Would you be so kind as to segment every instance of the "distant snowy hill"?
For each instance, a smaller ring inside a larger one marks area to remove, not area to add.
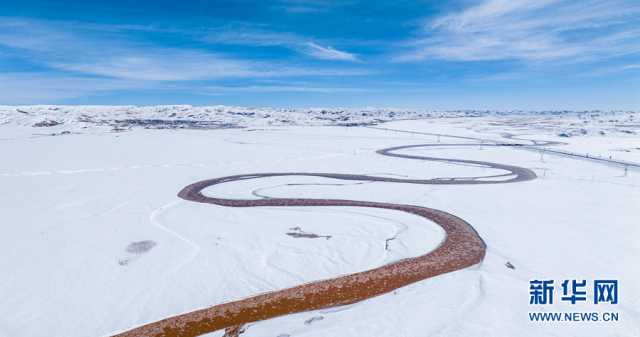
[[[382,108],[344,109],[336,108],[297,108],[293,109],[279,108],[258,108],[227,106],[198,106],[182,105],[160,106],[62,106],[41,105],[37,106],[0,106],[0,125],[5,124],[38,127],[46,127],[59,126],[68,131],[90,128],[101,128],[119,130],[136,127],[153,128],[184,128],[203,129],[296,125],[332,125],[353,126],[373,124],[394,120],[440,118],[471,117],[506,115],[537,115],[614,114],[619,112],[585,111],[581,112],[561,111],[505,111],[471,110],[443,111]]]

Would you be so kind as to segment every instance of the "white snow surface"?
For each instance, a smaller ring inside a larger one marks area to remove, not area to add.
[[[334,114],[318,109],[306,111],[220,107],[79,107],[32,106],[28,107],[0,107],[0,199],[1,219],[0,336],[105,336],[169,316],[307,282],[365,270],[435,249],[445,235],[437,225],[401,212],[350,207],[229,208],[185,201],[175,196],[182,187],[198,180],[236,174],[271,172],[332,172],[424,178],[494,174],[494,170],[381,156],[374,151],[387,147],[426,143],[471,143],[468,139],[358,127],[337,126],[342,123],[378,123],[377,127],[426,133],[476,137],[502,143],[505,132],[523,138],[565,141],[569,145],[548,147],[625,162],[640,163],[640,115],[633,112],[530,113],[522,112],[418,112],[370,109],[371,117],[353,109]],[[488,245],[486,258],[480,265],[432,278],[353,305],[290,315],[248,325],[244,336],[408,336],[640,336],[640,267],[635,258],[640,255],[638,212],[640,205],[640,170],[633,167],[510,147],[499,148],[476,146],[404,150],[408,153],[491,161],[533,168],[539,179],[513,184],[458,186],[363,183],[308,177],[278,177],[243,181],[209,188],[204,193],[232,198],[285,197],[336,198],[421,205],[450,212],[471,223]],[[617,279],[620,285],[618,305],[584,303],[539,306],[529,305],[529,281],[535,279],[571,280]],[[619,312],[619,322],[529,322],[528,312]],[[208,120],[224,127],[195,127],[191,124],[170,125],[118,122],[132,120]],[[286,235],[296,229],[330,238],[296,238]],[[57,121],[58,125],[33,127],[42,121]],[[314,119],[329,114],[332,120]],[[406,120],[379,124],[397,118]]]

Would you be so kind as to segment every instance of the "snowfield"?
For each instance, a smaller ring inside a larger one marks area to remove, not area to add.
[[[640,268],[635,258],[640,254],[638,214],[640,207],[640,112],[514,112],[468,111],[444,112],[385,109],[261,109],[234,107],[200,107],[0,106],[0,176],[2,225],[0,267],[0,336],[107,336],[171,316],[308,282],[363,271],[432,251],[443,241],[445,233],[438,225],[399,211],[353,207],[297,207],[231,208],[182,200],[176,195],[183,187],[200,180],[230,175],[269,172],[324,172],[421,179],[501,174],[500,170],[381,156],[375,150],[410,144],[459,143],[477,146],[415,148],[401,151],[406,154],[485,161],[521,166],[537,172],[536,180],[509,184],[481,185],[422,185],[376,182],[353,182],[317,177],[277,177],[240,181],[205,189],[206,196],[252,199],[272,197],[350,199],[426,206],[453,214],[473,225],[488,247],[482,264],[422,281],[355,304],[293,314],[246,325],[242,337],[391,336],[640,336]],[[619,304],[568,303],[557,300],[553,305],[529,305],[529,280],[553,279],[558,289],[564,279],[613,279],[619,282]],[[530,322],[528,312],[619,312],[618,322]],[[527,143],[523,139],[562,142],[566,145],[490,147],[490,143]],[[223,336],[223,330],[206,336]]]

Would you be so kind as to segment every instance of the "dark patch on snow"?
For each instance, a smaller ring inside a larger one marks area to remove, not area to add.
[[[134,254],[142,254],[147,252],[156,246],[156,242],[149,240],[144,240],[146,241],[131,242],[126,248],[126,252]]]
[[[255,112],[242,112],[228,111],[227,113],[231,115],[240,116],[249,117],[253,117],[256,115]]]
[[[370,126],[377,125],[377,122],[373,121],[370,121],[366,122],[358,122],[340,123],[335,124],[339,126],[350,127],[357,127]]]
[[[55,136],[68,135],[73,133],[70,131],[63,131],[58,133],[54,133],[48,134],[51,136]]]
[[[397,238],[395,235],[394,237],[388,238],[385,240],[385,250],[389,250],[390,245],[391,241],[395,240]]]
[[[38,122],[34,124],[33,123],[33,127],[50,127],[58,125],[63,123],[53,120],[45,120],[43,121]]]
[[[316,321],[319,321],[324,319],[324,317],[322,316],[315,316],[311,318],[306,320],[304,323],[307,325],[309,325]]]
[[[285,233],[285,234],[294,238],[324,238],[328,240],[332,237],[329,235],[320,235],[308,232],[302,231],[301,227],[294,227],[289,229],[292,231],[290,232]]]

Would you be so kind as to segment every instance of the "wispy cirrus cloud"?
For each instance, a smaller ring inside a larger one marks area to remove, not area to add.
[[[581,77],[593,77],[606,76],[614,74],[618,75],[635,74],[640,74],[640,63],[627,63],[629,64],[616,65],[599,67],[593,70],[583,73]]]
[[[338,50],[333,48],[329,46],[322,46],[313,42],[309,42],[304,45],[308,48],[304,52],[313,57],[320,59],[329,60],[352,61],[357,61],[358,59],[356,55],[343,51]]]
[[[251,46],[255,47],[278,46],[286,48],[311,57],[316,59],[338,61],[358,61],[359,59],[356,54],[341,50],[320,42],[314,41],[310,38],[287,32],[277,32],[260,29],[233,26],[213,30],[206,34],[203,40],[209,43],[230,44]]]
[[[138,81],[115,79],[94,78],[70,75],[53,74],[45,73],[26,73],[4,73],[0,74],[0,101],[3,104],[28,104],[34,102],[52,101],[82,97],[96,94],[127,90],[158,89],[156,83],[151,83],[143,81]]]
[[[510,60],[538,61],[599,59],[640,52],[640,28],[635,23],[640,13],[640,3],[632,1],[618,0],[590,0],[580,1],[558,0],[488,0],[459,12],[439,17],[426,23],[420,35],[409,43],[409,50],[398,57],[399,60],[410,61],[429,59],[438,59],[458,61]]]
[[[250,62],[225,58],[215,54],[186,50],[159,48],[154,48],[142,51],[126,50],[95,58],[86,61],[82,60],[64,60],[58,61],[54,60],[47,62],[50,67],[61,70],[108,77],[126,79],[156,81],[181,81],[241,77],[256,77],[271,76],[275,74],[264,69],[259,69],[257,65]]]
[[[278,93],[282,92],[289,93],[320,93],[324,94],[341,93],[359,93],[372,91],[372,89],[359,88],[355,87],[318,86],[310,86],[305,84],[287,85],[271,85],[259,85],[237,86],[208,86],[203,88],[204,93],[215,95],[215,94],[238,93]]]
[[[209,30],[202,39],[205,42],[213,44],[226,44],[243,45],[259,47],[270,46],[275,46],[292,47],[304,43],[304,38],[296,34],[285,32],[269,31],[264,29],[252,27],[245,25],[228,25],[230,26],[221,27]]]
[[[143,41],[136,41],[123,37],[120,32],[131,28],[100,25],[58,22],[36,21],[24,19],[5,19],[0,21],[0,47],[21,57],[55,70],[106,77],[133,80],[162,81],[182,81],[229,78],[247,78],[313,76],[361,76],[371,73],[361,69],[353,69],[297,66],[284,63],[278,60],[262,61],[235,58],[214,52],[194,49],[159,46]],[[343,60],[356,58],[351,54],[313,44],[305,47],[318,58]],[[264,36],[252,36],[246,35],[245,38],[255,42],[269,40]],[[270,40],[300,45],[299,39],[291,38],[291,42],[284,42],[280,38]],[[137,31],[141,27],[134,27]]]
[[[207,49],[182,48],[157,44],[131,37],[131,31],[159,34],[177,34],[184,38],[199,39],[195,33],[187,36],[180,30],[170,31],[144,26],[116,26],[87,23],[50,21],[0,17],[0,66],[4,59],[19,59],[31,65],[20,72],[16,70],[9,73],[0,74],[0,101],[4,103],[19,103],[71,99],[104,93],[141,90],[177,92],[195,92],[204,86],[216,87],[213,83],[237,82],[250,84],[218,86],[219,92],[321,92],[352,89],[327,87],[307,86],[297,89],[292,85],[255,86],[249,83],[259,80],[272,79],[284,83],[294,78],[351,77],[365,76],[374,73],[370,69],[311,65],[302,63],[286,62],[282,59],[257,59],[235,57]],[[338,59],[351,58],[350,54],[341,52],[328,47],[324,51],[318,46],[315,58]],[[256,43],[266,43],[266,37],[244,36]],[[293,36],[290,43],[302,48],[309,48]],[[273,40],[283,44],[283,36]]]
[[[156,81],[178,81],[211,78],[257,76],[265,73],[264,69],[248,61],[228,58],[214,53],[194,50],[155,46],[149,43],[132,41],[121,36],[120,29],[102,25],[38,21],[23,19],[5,19],[0,22],[0,46],[8,49],[23,58],[52,69],[114,78]]]
[[[275,8],[284,10],[286,12],[293,14],[323,13],[329,11],[334,8],[344,6],[352,3],[349,1],[342,1],[320,0],[279,0]]]

